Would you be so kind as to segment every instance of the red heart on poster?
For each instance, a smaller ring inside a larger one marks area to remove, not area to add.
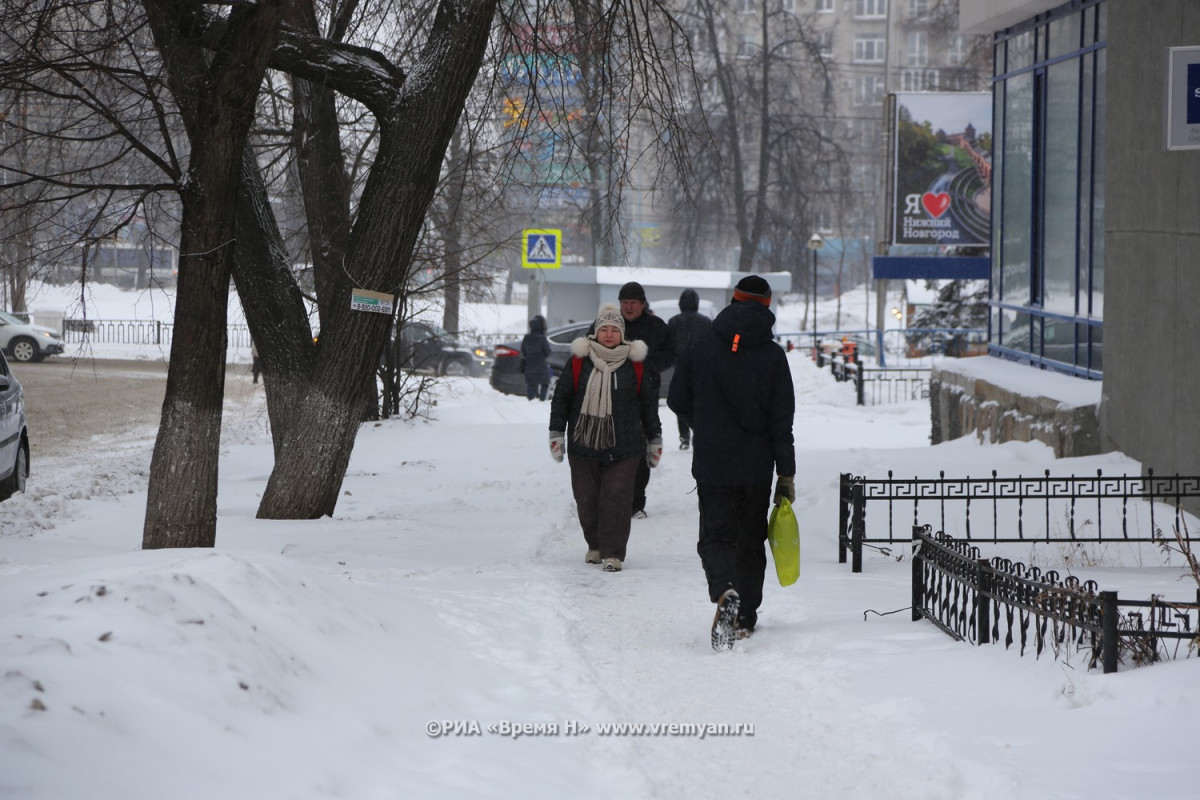
[[[945,193],[925,193],[922,197],[922,203],[926,211],[935,218],[941,217],[950,206],[951,199],[949,194]]]

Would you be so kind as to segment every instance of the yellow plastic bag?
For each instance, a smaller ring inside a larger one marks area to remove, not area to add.
[[[789,586],[797,581],[800,570],[800,550],[798,521],[786,496],[771,512],[768,525],[768,539],[778,578],[781,586]]]

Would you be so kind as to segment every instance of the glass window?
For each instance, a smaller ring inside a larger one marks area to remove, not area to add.
[[[862,18],[879,18],[886,17],[887,13],[887,0],[855,0],[855,16]]]
[[[1008,80],[1005,85],[1005,125],[1003,159],[1004,165],[1002,190],[1003,204],[1001,209],[1002,301],[1022,305],[1031,302],[1030,289],[1032,171],[1033,167],[1033,75],[1027,73]]]
[[[1083,0],[999,34],[995,42],[993,216],[996,235],[992,250],[991,343],[1010,354],[1087,377],[1099,377],[1102,366],[1102,331],[1104,252],[1105,39],[1105,4],[1096,0]]]
[[[1075,289],[1077,245],[1079,234],[1077,219],[1079,190],[1079,96],[1080,60],[1071,60],[1050,66],[1047,71],[1047,96],[1045,102],[1043,177],[1044,214],[1042,251],[1043,305],[1047,310],[1068,314],[1076,314],[1076,293]]]
[[[928,62],[928,35],[925,31],[910,32],[907,37],[907,64],[910,66],[925,66]]]
[[[1106,187],[1104,151],[1105,143],[1106,96],[1105,92],[1106,70],[1106,50],[1100,50],[1095,53],[1096,65],[1094,87],[1095,107],[1093,135],[1093,146],[1096,154],[1093,165],[1092,188],[1090,198],[1092,204],[1090,284],[1090,318],[1103,319],[1105,245],[1104,231],[1105,227],[1105,197]],[[1101,5],[1102,14],[1105,7]]]
[[[885,37],[881,34],[872,33],[868,34],[856,34],[854,48],[854,63],[884,63]]]
[[[817,0],[816,9],[818,13],[833,13],[835,10],[835,0]]]
[[[1034,32],[1029,31],[1012,38],[1007,44],[1007,62],[1005,71],[1009,72],[1033,65],[1034,56]]]
[[[1077,50],[1081,47],[1081,32],[1082,24],[1081,15],[1073,14],[1053,21],[1048,27],[1048,56],[1052,59]]]
[[[882,104],[883,90],[883,79],[879,76],[861,76],[856,78],[854,100],[855,106],[877,106]]]

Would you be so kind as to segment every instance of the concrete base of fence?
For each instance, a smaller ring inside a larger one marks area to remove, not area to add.
[[[978,358],[936,365],[931,370],[930,391],[932,427],[931,441],[935,444],[973,433],[982,441],[997,443],[1009,441],[1040,441],[1052,447],[1057,458],[1093,455],[1103,452],[1098,422],[1099,384],[1014,364],[996,364],[996,359]],[[1096,403],[1080,402],[1079,384],[1089,384],[1095,389]],[[994,373],[1001,369],[1023,370],[1017,376],[1025,380],[1007,381]],[[1071,382],[1069,391],[1060,392],[1070,398],[1053,397],[1053,389],[1058,380]],[[1036,378],[1037,387],[1030,386],[1029,378]]]

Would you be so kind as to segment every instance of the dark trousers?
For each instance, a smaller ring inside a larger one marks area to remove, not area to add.
[[[761,604],[766,564],[767,527],[772,487],[769,481],[762,485],[732,486],[698,483],[700,519],[699,540],[697,548],[707,579],[710,598],[715,603],[728,588],[736,589],[740,597],[739,625],[745,628],[753,628],[757,621],[757,611]]]
[[[632,512],[636,512],[640,510],[644,510],[646,505],[646,493],[651,471],[649,466],[644,456],[639,458],[639,462],[636,473],[633,487],[632,506]]]
[[[691,435],[689,426],[684,421],[682,418],[677,418],[677,424],[681,442],[690,442]]]
[[[545,401],[547,397],[548,387],[548,383],[543,383],[531,382],[527,380],[527,399],[532,401],[535,397],[541,401]]]
[[[599,551],[601,558],[616,558],[624,560],[631,527],[630,505],[632,501],[636,463],[645,463],[642,456],[630,456],[610,463],[576,456],[568,453],[572,484],[578,517],[588,549]]]

